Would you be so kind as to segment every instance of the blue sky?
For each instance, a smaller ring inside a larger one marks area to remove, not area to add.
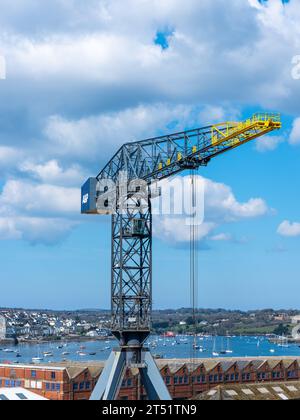
[[[294,77],[292,58],[300,55],[300,9],[298,0],[284,4],[279,0],[260,2],[253,0],[187,0],[183,8],[181,0],[91,0],[47,1],[27,0],[26,6],[14,0],[2,0],[0,19],[0,54],[6,58],[7,78],[0,81],[0,229],[1,283],[0,306],[62,308],[109,307],[110,285],[110,219],[105,217],[80,216],[80,187],[87,177],[95,175],[123,142],[205,125],[229,119],[240,120],[260,110],[281,112],[284,124],[281,131],[216,159],[199,173],[205,180],[207,201],[204,225],[199,238],[202,250],[200,254],[199,306],[249,309],[268,307],[283,308],[298,307],[300,269],[298,265],[300,238],[299,168],[300,148],[300,80]],[[154,245],[154,307],[159,308],[189,306],[189,256],[187,239],[178,222],[170,232],[168,221],[156,219]]]

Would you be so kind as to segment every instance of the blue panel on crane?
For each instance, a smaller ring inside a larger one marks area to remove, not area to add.
[[[81,192],[81,213],[84,214],[97,214],[96,199],[96,195],[97,179],[95,178],[89,178],[86,182],[82,187]]]

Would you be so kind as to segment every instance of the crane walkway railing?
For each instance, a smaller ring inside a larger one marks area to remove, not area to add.
[[[230,122],[230,121],[212,126],[211,131],[211,140],[213,146],[218,146],[228,141],[230,146],[234,146],[242,141],[255,134],[259,131],[268,131],[272,128],[273,129],[281,129],[281,118],[280,114],[261,113],[253,114],[253,117],[242,122]]]

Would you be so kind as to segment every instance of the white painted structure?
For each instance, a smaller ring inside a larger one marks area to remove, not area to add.
[[[5,401],[9,400],[14,401],[29,400],[47,400],[47,399],[39,395],[29,391],[23,388],[0,388],[0,401]]]
[[[0,316],[0,340],[4,340],[6,337],[6,319],[2,316]]]
[[[297,325],[295,324],[300,324],[300,315],[295,315],[297,316],[294,316],[290,319],[292,319],[292,324]]]

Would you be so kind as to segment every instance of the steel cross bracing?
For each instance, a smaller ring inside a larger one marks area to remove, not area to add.
[[[150,333],[151,321],[152,297],[152,225],[151,204],[150,200],[144,201],[138,213],[135,212],[137,198],[134,198],[127,208],[126,212],[117,213],[112,216],[112,294],[111,298],[112,316],[112,330],[114,334],[120,341],[122,346],[133,345],[140,346]]]

